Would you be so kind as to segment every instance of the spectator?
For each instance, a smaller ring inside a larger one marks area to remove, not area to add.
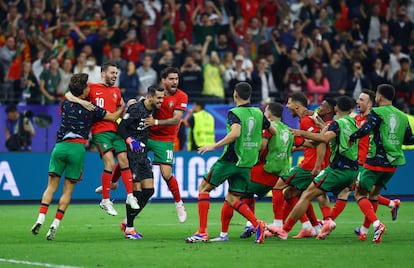
[[[200,99],[203,86],[203,74],[199,65],[195,62],[193,57],[190,55],[185,56],[184,62],[180,68],[180,76],[179,87],[188,95],[189,103]]]
[[[58,94],[57,89],[61,80],[59,69],[59,64],[56,58],[52,58],[49,64],[49,68],[45,68],[41,74],[39,83],[40,91],[42,94],[41,104],[55,104],[59,103],[60,99]]]
[[[413,22],[412,19],[414,18],[409,18],[407,15],[407,11],[405,6],[403,6],[398,9],[397,14],[396,16],[392,17],[390,21],[389,22],[390,32],[394,40],[399,40],[401,44],[402,48],[403,53],[408,53],[409,38],[409,34],[414,28]]]
[[[122,72],[119,77],[119,87],[121,92],[122,98],[123,98],[125,103],[127,103],[129,99],[136,99],[139,93],[140,83],[139,77],[137,73],[135,64],[133,61],[129,61],[127,65],[127,70],[126,72]]]
[[[122,56],[125,60],[129,61],[133,61],[137,65],[139,61],[140,63],[141,54],[145,52],[146,50],[145,46],[137,40],[136,30],[130,30],[127,35],[127,39],[123,41],[121,41],[122,52]]]
[[[217,52],[213,51],[208,57],[207,53],[208,45],[212,40],[212,36],[207,36],[201,53],[202,57],[203,86],[202,91],[202,95],[209,99],[209,103],[224,103],[225,94],[225,90],[223,84],[223,80],[224,68],[220,64],[220,59]]]
[[[405,57],[403,57],[399,60],[400,64],[400,69],[394,73],[392,80],[393,85],[396,90],[396,98],[401,98],[405,101],[409,103],[411,102],[412,94],[414,87],[414,75],[410,67],[409,59]],[[414,103],[411,103],[412,106]]]
[[[40,92],[39,85],[35,76],[32,70],[32,66],[31,62],[24,61],[22,68],[22,74],[20,79],[16,81],[15,90],[16,94],[18,92],[20,97],[14,97],[17,99],[21,99],[22,104],[40,104],[41,93]]]
[[[309,101],[309,103],[314,104],[321,104],[324,97],[330,90],[330,87],[328,79],[323,75],[323,70],[320,68],[316,68],[312,76],[308,78],[307,83],[307,91],[306,91]]]
[[[244,59],[242,55],[236,55],[235,60],[235,66],[231,69],[226,70],[224,74],[224,80],[228,87],[225,91],[225,95],[226,99],[230,102],[231,98],[232,98],[233,90],[236,84],[240,82],[246,82],[251,83],[251,72],[244,68],[243,69],[243,65]]]
[[[5,131],[6,148],[10,151],[31,151],[31,146],[32,142],[31,138],[35,135],[35,131],[31,121],[32,114],[31,112],[19,113],[15,105],[8,105],[6,109],[7,118],[6,119],[4,132]]]
[[[384,65],[380,57],[374,60],[374,67],[369,76],[369,77],[371,84],[371,90],[376,91],[378,85],[383,84],[389,84],[390,80],[388,79],[389,65],[387,64]]]
[[[274,99],[278,99],[276,95],[278,93],[274,82],[273,75],[269,67],[269,62],[264,58],[260,58],[251,76],[252,78],[252,88],[251,103],[262,103],[266,100],[270,98]]]
[[[64,96],[65,93],[68,88],[70,80],[73,75],[72,68],[72,61],[69,59],[65,59],[63,62],[61,69],[60,67],[59,70],[61,80],[58,86],[57,93],[57,95],[61,97]]]
[[[153,63],[152,57],[148,54],[147,54],[143,56],[142,65],[137,69],[137,73],[140,81],[140,88],[139,95],[144,96],[145,96],[146,93],[149,86],[157,84],[158,79],[157,74],[157,73],[152,67],[152,61]]]
[[[120,47],[116,45],[117,46],[112,46],[111,51],[108,58],[104,62],[108,61],[109,60],[115,63],[118,67],[121,73],[126,71],[127,69],[127,61],[121,57],[122,55],[122,51]]]
[[[101,70],[100,66],[97,65],[95,57],[93,55],[89,55],[87,58],[85,65],[85,66],[82,71],[84,73],[88,74],[88,82],[91,83],[99,83],[101,80]]]
[[[398,41],[400,40],[395,40],[392,44],[392,51],[390,55],[389,56],[389,60],[390,72],[388,73],[389,77],[387,77],[391,80],[393,76],[400,68],[400,64],[399,60],[402,58],[409,58],[409,55],[405,53],[402,52],[402,47],[400,42]]]
[[[200,9],[200,6],[197,6],[194,11],[192,17],[193,28],[193,32],[195,40],[195,44],[203,45],[205,41],[207,36],[211,36],[213,39],[213,41],[209,43],[209,47],[208,48],[207,53],[209,53],[215,49],[216,37],[216,33],[218,33],[220,28],[219,21],[221,21],[221,14],[220,12],[211,1],[207,1],[205,5],[210,5],[214,6],[216,14],[210,14],[206,13],[201,14],[199,19],[197,22],[197,15]]]
[[[336,96],[339,95],[344,95],[346,92],[348,80],[348,72],[345,66],[341,63],[340,58],[338,52],[334,52],[332,55],[329,65],[325,67],[324,72],[324,76],[328,79],[330,86],[330,95]]]
[[[15,49],[16,44],[14,36],[8,36],[6,40],[4,45],[0,48],[0,64],[2,65],[2,69],[4,70],[4,80],[2,84],[3,87],[1,99],[3,103],[4,102],[8,103],[10,101],[9,98],[14,95],[13,94],[13,83],[11,79],[9,77],[9,70],[16,52],[16,47]]]
[[[296,92],[303,92],[305,89],[307,78],[305,71],[298,60],[298,52],[296,48],[291,48],[289,52],[289,58],[288,67],[284,75],[283,82],[285,86],[285,97],[291,93]]]
[[[352,67],[352,72],[349,77],[347,85],[348,85],[346,94],[350,96],[355,100],[357,100],[360,94],[364,88],[369,88],[370,84],[370,82],[368,78],[364,73],[364,69],[360,61],[354,61]]]

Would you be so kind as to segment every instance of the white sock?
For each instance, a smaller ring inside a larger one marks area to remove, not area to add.
[[[111,200],[109,199],[102,199],[102,202],[109,202]]]
[[[274,219],[273,225],[276,227],[282,227],[283,225],[283,220]]]
[[[246,227],[248,227],[252,226],[252,223],[249,221],[246,222]]]
[[[220,232],[220,236],[223,237],[227,236],[229,234],[226,232]]]
[[[369,230],[370,229],[363,226],[361,226],[360,231],[361,232],[367,234],[368,234]]]
[[[37,223],[43,224],[45,220],[45,214],[41,213],[40,212],[37,219]]]
[[[126,227],[126,232],[130,232],[134,230],[136,228],[132,227]]]
[[[321,228],[319,224],[315,226],[313,226],[313,227],[317,235],[318,234],[319,234],[321,230]]]
[[[131,192],[130,194],[127,194],[127,199],[129,197],[133,197],[134,196]]]
[[[184,205],[183,204],[182,200],[178,202],[175,202],[176,207],[180,207]]]
[[[395,205],[393,200],[390,200],[390,202],[388,206],[389,208],[393,208],[394,206]]]
[[[305,221],[307,222],[302,223],[302,228],[306,230],[308,230],[312,229],[312,225],[311,225],[310,221]]]
[[[56,230],[59,226],[60,222],[60,220],[55,218],[51,225],[51,227],[55,227]]]
[[[378,220],[377,220],[373,222],[373,227],[376,228],[380,225],[380,221]]]

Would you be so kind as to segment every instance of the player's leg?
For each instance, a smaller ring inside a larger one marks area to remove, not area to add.
[[[221,211],[221,231],[219,235],[215,238],[209,240],[209,241],[214,242],[224,242],[228,241],[228,232],[230,223],[234,213],[234,210],[227,201],[224,201],[223,204]]]
[[[46,239],[49,240],[53,240],[56,232],[62,219],[63,219],[64,215],[65,212],[70,203],[73,190],[76,184],[76,181],[68,179],[65,179],[63,190],[55,216],[54,220],[50,226],[48,231],[46,235]]]
[[[350,188],[349,187],[345,187],[338,195],[336,201],[333,208],[332,209],[331,213],[332,215],[332,219],[335,220],[342,212],[346,206],[350,193],[352,192]]]

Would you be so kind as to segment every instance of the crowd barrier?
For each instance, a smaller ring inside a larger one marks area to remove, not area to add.
[[[50,153],[0,153],[0,202],[5,201],[15,201],[40,200],[43,192],[47,184],[47,173]],[[176,152],[174,160],[173,171],[179,183],[183,198],[196,200],[198,196],[198,186],[203,176],[220,155],[219,151],[200,155],[195,152]],[[98,153],[88,152],[85,159],[85,167],[82,182],[77,184],[73,194],[73,200],[99,200],[101,196],[94,192],[95,188],[101,184],[100,180],[103,164]],[[405,151],[408,164],[399,168],[383,194],[391,196],[403,196],[414,195],[414,183],[409,174],[414,174],[414,167],[409,164],[414,162],[414,151]],[[152,199],[156,200],[171,199],[172,196],[162,179],[158,166],[153,166],[154,175],[155,193]],[[121,181],[120,186],[117,190],[111,191],[111,198],[115,199],[115,203],[123,202],[125,198],[125,191]],[[211,192],[211,198],[223,198],[227,189],[225,184]],[[295,152],[291,160],[294,166],[302,159],[303,155],[301,152]],[[61,195],[61,189],[55,195],[56,199]]]

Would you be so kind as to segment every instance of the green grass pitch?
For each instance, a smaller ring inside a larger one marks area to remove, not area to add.
[[[304,239],[299,240],[290,238],[299,231],[300,223],[296,225],[287,241],[280,241],[274,238],[267,238],[263,244],[254,244],[252,239],[240,240],[239,235],[246,221],[236,212],[230,227],[229,242],[186,244],[184,238],[193,234],[198,228],[197,203],[186,203],[188,218],[185,224],[178,223],[173,202],[165,203],[150,203],[136,220],[136,227],[145,237],[141,240],[126,240],[118,226],[125,214],[125,206],[118,201],[115,206],[119,214],[116,218],[108,215],[95,204],[74,204],[70,205],[53,241],[46,241],[45,236],[48,228],[54,217],[56,205],[51,205],[44,226],[36,237],[29,231],[37,217],[38,205],[0,205],[0,267],[64,267],[68,268],[79,267],[348,267],[414,267],[414,202],[403,201],[397,221],[392,221],[388,207],[379,206],[378,215],[388,228],[381,244],[371,243],[373,233],[372,226],[366,242],[360,242],[353,233],[354,228],[361,225],[363,217],[355,202],[350,201],[342,214],[336,221],[337,227],[326,240]],[[210,208],[208,231],[211,239],[220,233],[220,216],[221,202],[213,202]],[[267,222],[272,222],[272,210],[270,201],[257,202],[256,215]],[[316,214],[320,216],[319,207],[314,203]]]

